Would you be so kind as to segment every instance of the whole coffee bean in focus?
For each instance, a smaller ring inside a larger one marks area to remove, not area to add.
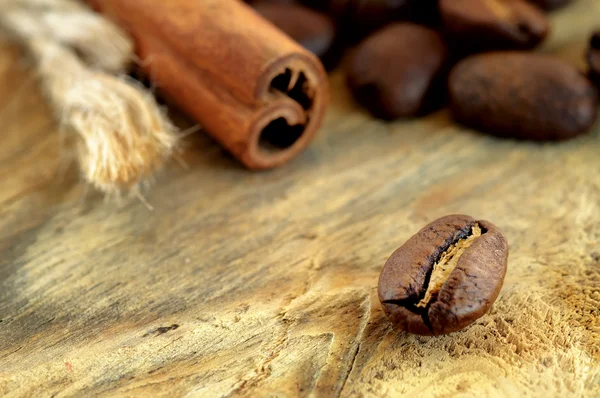
[[[534,6],[521,0],[439,0],[440,13],[445,27],[459,51],[469,53],[492,50],[509,49],[530,49],[540,44],[549,32],[549,24],[544,14]]]
[[[357,101],[368,109],[373,115],[388,120],[419,115],[433,109],[442,102],[445,97],[446,62],[448,53],[446,45],[440,34],[431,29],[411,23],[393,23],[363,40],[353,52],[347,65],[347,75],[348,83]]]
[[[386,263],[380,275],[378,287],[379,299],[387,316],[398,328],[414,334],[423,335],[442,335],[462,329],[486,313],[496,299],[502,286],[507,268],[508,246],[506,240],[502,234],[492,223],[462,215],[451,215],[439,219],[426,226],[393,253]]]
[[[497,136],[540,141],[569,139],[586,132],[592,127],[596,118],[598,105],[598,94],[589,80],[574,67],[558,59],[546,55],[520,52],[496,52],[482,54],[470,57],[462,61],[451,71],[448,82],[451,112],[456,120],[468,126]]]

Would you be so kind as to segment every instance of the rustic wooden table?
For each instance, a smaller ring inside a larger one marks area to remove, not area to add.
[[[153,211],[135,199],[119,207],[86,190],[62,151],[55,123],[16,47],[0,45],[0,290],[0,394],[11,396],[85,396],[108,395],[141,396],[408,396],[599,396],[600,390],[600,130],[567,143],[541,145],[494,139],[454,125],[444,110],[421,120],[385,124],[369,117],[350,100],[340,72],[332,75],[333,102],[323,130],[311,147],[290,165],[270,172],[252,173],[243,169],[202,133],[188,139],[187,170],[174,162],[145,196]],[[450,213],[464,213],[494,221],[504,232],[510,243],[509,271],[502,293],[491,312],[464,331],[437,338],[417,337],[394,331],[383,316],[376,295],[377,276],[390,253],[427,222]],[[553,16],[554,32],[544,50],[582,66],[585,40],[594,25],[600,25],[600,0],[582,0]]]

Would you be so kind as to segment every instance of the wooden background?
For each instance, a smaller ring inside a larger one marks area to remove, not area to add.
[[[386,124],[369,117],[350,100],[340,72],[332,75],[333,103],[321,133],[311,147],[288,166],[270,172],[252,173],[243,169],[206,136],[198,134],[187,139],[186,168],[173,161],[145,196],[153,211],[135,199],[118,206],[85,189],[61,144],[56,126],[17,47],[0,44],[0,355],[0,394],[11,396],[278,396],[436,396],[598,396],[600,392],[600,130],[567,143],[542,145],[495,139],[454,125],[445,110],[420,120]],[[376,295],[377,276],[390,253],[430,220],[451,213],[464,213],[494,222],[506,235],[510,245],[509,269],[503,291],[491,312],[463,331],[439,338],[415,337],[393,330],[383,316]],[[593,26],[600,26],[600,0],[582,0],[553,15],[554,32],[544,50],[582,66],[585,42]]]

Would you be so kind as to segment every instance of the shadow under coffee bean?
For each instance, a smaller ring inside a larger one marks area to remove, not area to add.
[[[477,220],[465,215],[451,215],[439,219],[426,226],[392,254],[386,263],[380,275],[378,289],[379,299],[387,316],[398,328],[414,334],[423,335],[442,335],[462,329],[486,313],[498,296],[503,283],[507,267],[508,245],[503,235],[492,223],[482,220]]]

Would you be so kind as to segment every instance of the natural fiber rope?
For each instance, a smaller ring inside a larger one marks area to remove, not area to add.
[[[40,82],[53,107],[61,128],[69,132],[75,132],[78,138],[77,154],[83,176],[91,185],[110,195],[128,192],[139,195],[139,185],[153,176],[178,146],[178,133],[157,105],[152,95],[130,79],[115,76],[110,73],[123,73],[133,56],[133,47],[130,39],[114,25],[74,0],[0,0],[0,26],[26,47],[35,60]]]

